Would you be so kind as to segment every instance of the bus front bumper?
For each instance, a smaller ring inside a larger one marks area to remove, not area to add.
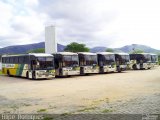
[[[115,72],[116,71],[116,67],[108,66],[103,66],[103,71],[106,72]]]
[[[36,79],[48,79],[56,77],[55,76],[55,71],[51,70],[53,71],[49,71],[43,70],[45,71],[35,71]]]
[[[71,70],[63,70],[63,76],[74,75],[80,75],[80,70],[75,70],[77,71]]]
[[[91,73],[99,73],[99,67],[87,66],[85,66],[84,69],[84,74]]]

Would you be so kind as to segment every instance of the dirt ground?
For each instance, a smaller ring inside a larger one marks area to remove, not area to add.
[[[23,78],[12,77],[4,76],[0,76],[0,113],[56,113],[60,114],[81,113],[141,113],[160,113],[160,66],[151,70],[147,70],[127,71],[120,73],[101,74],[97,74],[86,76],[76,76],[68,78],[58,78],[50,80],[30,80]]]

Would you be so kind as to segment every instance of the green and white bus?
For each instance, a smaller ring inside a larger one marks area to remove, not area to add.
[[[67,76],[76,75],[80,75],[80,71],[79,62],[78,55],[77,53],[67,52],[58,52],[54,54],[53,54],[55,59],[54,59],[56,74],[56,76]]]
[[[3,55],[2,58],[2,73],[9,76],[16,76],[25,77],[29,79],[41,79],[45,78],[49,79],[50,78],[54,78],[55,76],[54,61],[53,63],[54,58],[53,55],[49,54],[45,54],[41,53],[42,54],[36,53],[30,53],[32,54],[15,55]]]
[[[131,69],[137,70],[144,69],[150,69],[152,67],[151,60],[151,54],[149,53],[139,53],[135,54],[130,54],[130,58],[131,62],[130,61],[131,65],[130,63],[131,66]]]
[[[79,59],[80,73],[82,75],[92,73],[99,73],[99,69],[97,55],[96,53],[82,52],[78,52]]]
[[[130,62],[130,58],[128,53],[115,53],[115,57],[117,70],[119,72],[127,70],[128,65],[129,67]]]
[[[116,67],[115,54],[110,52],[98,52],[97,54],[98,60],[98,64],[100,68],[100,73],[113,72],[114,72],[118,69]]]

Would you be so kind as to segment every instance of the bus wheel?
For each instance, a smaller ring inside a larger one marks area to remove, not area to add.
[[[118,65],[117,70],[120,74],[121,70],[121,69]]]
[[[7,74],[10,78],[11,76],[9,70],[7,70]]]
[[[135,70],[137,70],[137,68],[135,64],[131,67]]]
[[[26,74],[26,78],[29,79],[29,74],[27,70]]]
[[[34,70],[32,74],[32,79],[35,80],[36,79],[35,72]]]

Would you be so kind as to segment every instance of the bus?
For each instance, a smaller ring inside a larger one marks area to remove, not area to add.
[[[15,55],[3,55],[2,58],[2,73],[5,75],[12,76],[16,76],[25,77],[29,79],[39,79],[48,78],[46,79],[54,78],[55,76],[55,72],[53,60],[54,59],[53,55],[49,54],[45,54],[41,53],[42,54],[36,53],[29,53],[31,54]]]
[[[98,52],[97,55],[98,59],[99,71],[101,73],[111,72],[115,72],[117,70],[116,67],[115,54],[110,52]]]
[[[78,52],[79,59],[80,73],[82,75],[92,73],[99,73],[99,68],[98,64],[97,55],[96,53],[82,52]]]
[[[151,54],[151,67],[155,67],[158,66],[158,55],[156,54]]]
[[[115,58],[117,71],[119,72],[127,70],[128,67],[130,62],[130,58],[128,53],[115,53]]]
[[[2,69],[2,57],[1,59],[2,56],[0,54],[0,72]]]
[[[76,75],[80,75],[80,71],[79,62],[78,55],[77,53],[67,52],[58,52],[54,54],[53,54],[55,59],[54,60],[55,66],[56,76],[67,76]]]
[[[130,54],[131,64],[131,69],[137,70],[144,69],[150,69],[152,67],[151,64],[151,54],[147,53],[138,53],[136,54]]]

